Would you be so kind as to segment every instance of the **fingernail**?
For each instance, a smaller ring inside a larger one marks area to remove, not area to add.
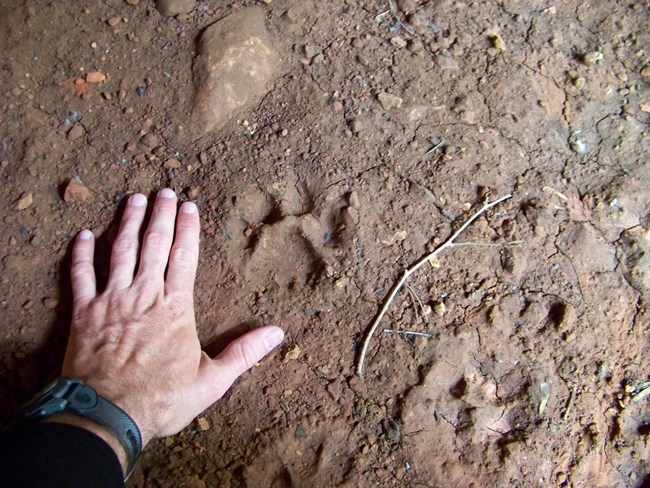
[[[162,189],[159,193],[159,197],[167,199],[172,199],[176,197],[176,195],[174,191],[168,188],[164,188],[166,189]]]
[[[78,235],[78,239],[81,241],[85,241],[89,240],[93,237],[93,233],[89,230],[82,230]]]
[[[284,338],[284,334],[282,330],[278,328],[273,328],[266,333],[263,338],[263,341],[267,351],[270,351],[276,347],[282,342]]]
[[[197,210],[197,209],[196,205],[192,202],[185,202],[181,207],[181,212],[185,214],[194,214]]]
[[[129,198],[129,204],[130,204],[137,207],[141,207],[147,204],[147,200],[145,196],[141,194],[136,193]]]

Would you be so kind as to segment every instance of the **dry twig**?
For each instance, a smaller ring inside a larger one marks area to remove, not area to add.
[[[431,338],[433,334],[413,331],[403,330],[398,330],[384,328],[382,332],[392,334],[409,335],[422,337]]]
[[[402,277],[395,283],[373,323],[365,338],[359,357],[356,369],[356,374],[363,377],[363,368],[365,359],[370,342],[381,320],[384,316],[395,297],[404,285],[407,279],[421,267],[446,249],[463,245],[472,245],[472,243],[455,243],[455,241],[467,228],[472,223],[481,215],[486,211],[504,201],[512,197],[510,193],[492,202],[485,201],[481,208],[475,213],[447,240],[432,252],[423,257],[411,267],[403,271]]]

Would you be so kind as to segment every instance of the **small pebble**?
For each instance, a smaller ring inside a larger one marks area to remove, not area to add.
[[[494,48],[495,48],[499,51],[503,52],[507,50],[505,43],[502,37],[497,33],[494,33],[491,38]]]
[[[301,353],[301,348],[296,344],[294,344],[292,348],[289,349],[286,353],[284,357],[285,360],[297,360]]]
[[[592,65],[599,61],[601,61],[604,57],[602,52],[597,51],[593,51],[587,53],[583,55],[582,59],[584,63],[588,65]]]
[[[399,48],[403,48],[407,46],[407,41],[403,38],[400,36],[396,36],[392,38],[391,37],[390,41],[392,45]]]
[[[146,147],[152,149],[158,146],[159,146],[159,138],[155,135],[156,134],[148,133],[141,138],[140,143]]]
[[[56,308],[58,304],[58,300],[55,299],[50,297],[47,297],[43,299],[43,305],[44,305],[46,309],[52,310]]]
[[[113,27],[120,23],[121,21],[121,17],[117,16],[115,17],[113,17],[107,20],[108,25],[112,26]]]
[[[69,203],[72,202],[77,202],[79,203],[84,202],[92,198],[91,194],[87,187],[81,182],[81,180],[75,177],[70,179],[65,189],[63,197],[64,201]]]
[[[380,92],[377,97],[381,105],[384,110],[390,110],[394,108],[400,108],[403,102],[402,98],[392,94],[385,92]]]
[[[574,79],[573,80],[573,84],[576,88],[581,89],[585,86],[586,82],[585,78],[581,77],[579,77]]]
[[[197,419],[197,423],[199,430],[204,431],[206,431],[210,429],[210,424],[208,420],[204,417],[198,417]]]
[[[71,141],[77,140],[78,139],[85,135],[85,131],[84,127],[80,124],[75,124],[70,129],[67,134],[67,139]]]
[[[573,151],[579,154],[582,154],[586,152],[587,148],[587,146],[585,142],[579,139],[576,139],[571,142],[571,147]]]
[[[167,169],[177,169],[181,167],[181,164],[177,159],[173,158],[168,158],[164,163],[164,167]]]
[[[365,127],[363,122],[357,118],[354,118],[350,124],[350,128],[353,133],[356,134],[360,133]]]
[[[446,307],[443,301],[435,301],[433,305],[433,310],[436,315],[440,317],[442,317],[446,312]]]
[[[190,186],[186,193],[189,199],[191,200],[195,200],[198,198],[200,191],[198,187],[194,186]]]
[[[451,57],[447,57],[443,55],[436,55],[435,58],[435,62],[437,66],[444,70],[459,70],[459,64],[456,59]]]
[[[146,87],[144,86],[138,86],[136,89],[136,93],[140,96],[144,96],[146,92]]]
[[[360,207],[360,202],[359,197],[357,191],[353,190],[349,195],[348,200],[349,205],[354,208],[359,209]]]
[[[21,194],[19,198],[15,201],[14,206],[14,210],[25,210],[33,204],[33,194],[30,192],[26,192]]]
[[[97,84],[103,82],[106,78],[105,74],[102,74],[104,73],[97,71],[93,71],[95,72],[91,72],[87,73],[85,80],[87,84]]]

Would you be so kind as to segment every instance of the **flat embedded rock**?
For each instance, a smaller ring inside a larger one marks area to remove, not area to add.
[[[264,23],[264,11],[255,7],[244,9],[221,20],[205,29],[198,42],[198,54],[194,62],[194,74],[195,94],[193,112],[193,130],[196,138],[223,127],[237,112],[259,102],[266,93],[268,84],[275,76],[280,61],[278,52],[273,47]]]
[[[156,0],[156,7],[159,12],[164,16],[175,16],[181,14],[187,14],[194,8],[196,4],[196,0]]]

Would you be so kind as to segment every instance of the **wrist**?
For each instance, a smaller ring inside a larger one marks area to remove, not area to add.
[[[20,410],[18,417],[27,420],[37,421],[56,417],[68,423],[72,423],[96,434],[112,447],[116,441],[119,445],[113,448],[125,469],[128,477],[142,449],[142,437],[137,423],[120,407],[98,394],[94,388],[78,379],[67,377],[62,377],[50,384]],[[126,459],[123,463],[122,452]]]
[[[128,457],[125,449],[118,439],[106,428],[99,424],[93,421],[70,412],[61,412],[53,415],[42,420],[41,422],[61,423],[82,428],[92,433],[103,440],[115,453],[122,468],[122,473],[126,476],[128,467]]]

